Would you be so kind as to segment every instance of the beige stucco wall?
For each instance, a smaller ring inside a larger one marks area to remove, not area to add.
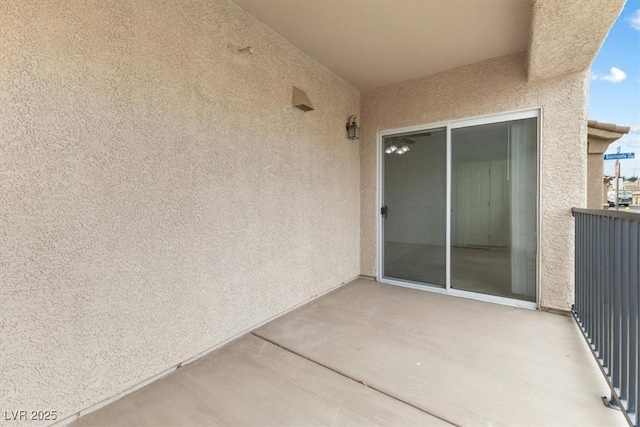
[[[624,7],[626,0],[532,0],[530,13],[532,19],[531,24],[528,55],[528,76],[530,80],[542,80],[579,72],[588,69],[591,65],[609,31]]]
[[[602,209],[603,205],[607,203],[607,195],[605,190],[606,186],[603,181],[604,177],[604,163],[603,156],[612,141],[599,138],[594,135],[590,135],[588,130],[587,171],[587,207],[593,209]]]
[[[594,209],[602,209],[606,201],[606,193],[604,190],[605,186],[603,181],[604,177],[603,168],[603,154],[590,154],[587,155],[587,168],[588,172],[587,179],[587,208]]]
[[[359,146],[346,138],[345,124],[349,114],[359,115],[359,92],[280,38],[234,4],[225,0],[71,2],[24,0],[4,0],[0,7],[0,122],[0,313],[1,341],[0,410],[56,410],[61,418],[123,391],[279,313],[359,274]],[[294,84],[306,91],[317,110],[304,113],[290,105]],[[256,54],[239,53],[236,48],[252,45]]]
[[[524,52],[485,61],[417,79],[367,91],[362,94],[362,109],[363,127],[360,145],[361,189],[361,274],[374,276],[376,272],[376,222],[378,211],[376,204],[376,135],[378,131],[527,108],[542,107],[542,135],[541,158],[542,165],[541,248],[541,295],[540,302],[543,307],[568,310],[573,300],[573,220],[570,211],[571,207],[584,207],[586,203],[586,105],[589,78],[586,72],[568,75],[556,79],[528,84],[526,69],[527,59]]]

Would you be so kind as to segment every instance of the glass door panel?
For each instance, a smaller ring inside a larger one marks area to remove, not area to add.
[[[446,129],[441,129],[408,134],[383,137],[383,206],[386,211],[383,215],[383,277],[445,287],[446,281]]]
[[[451,288],[528,301],[536,302],[537,193],[537,118],[452,129],[451,137]]]

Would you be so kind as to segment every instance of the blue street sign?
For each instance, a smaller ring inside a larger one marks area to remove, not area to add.
[[[635,157],[635,153],[616,153],[614,154],[605,154],[604,156],[604,160],[608,160],[627,159],[634,159]]]

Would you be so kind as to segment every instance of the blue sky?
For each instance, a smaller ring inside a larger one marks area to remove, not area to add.
[[[591,76],[588,115],[589,119],[605,122],[632,126],[631,132],[611,145],[608,152],[615,152],[620,145],[622,152],[635,152],[636,160],[621,160],[621,175],[626,176],[640,176],[640,0],[627,0],[625,7],[608,35],[591,67]],[[613,175],[614,161],[605,161],[605,174]]]

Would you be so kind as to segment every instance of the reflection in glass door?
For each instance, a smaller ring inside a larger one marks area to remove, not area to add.
[[[450,287],[454,289],[536,302],[537,156],[537,118],[530,118],[521,120],[458,128],[451,130],[451,270]]]
[[[446,283],[446,157],[447,148],[445,128],[415,133],[389,136],[383,138],[383,182],[382,205],[383,277],[418,283],[444,287]]]

